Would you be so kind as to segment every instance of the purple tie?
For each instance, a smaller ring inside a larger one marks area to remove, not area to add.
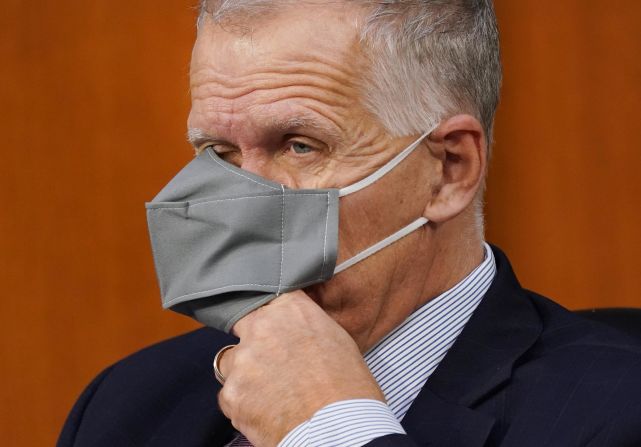
[[[245,437],[245,436],[239,433],[235,439],[230,443],[226,446],[229,447],[254,447]]]

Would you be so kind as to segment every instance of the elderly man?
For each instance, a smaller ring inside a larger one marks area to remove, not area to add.
[[[59,446],[605,446],[641,446],[641,349],[622,335],[578,318],[550,301],[520,287],[504,254],[483,242],[482,200],[493,122],[501,77],[495,16],[490,0],[306,1],[228,0],[203,2],[191,67],[192,108],[187,125],[198,156],[148,207],[152,240],[165,305],[235,335],[208,328],[153,346],[110,367],[89,386],[72,411],[60,439]],[[293,281],[302,263],[313,279]],[[255,279],[263,270],[272,272],[273,284]],[[211,375],[213,357],[219,385]]]

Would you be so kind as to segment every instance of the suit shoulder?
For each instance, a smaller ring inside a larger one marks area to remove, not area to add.
[[[618,329],[600,322],[589,319],[571,312],[555,302],[533,292],[528,293],[543,323],[543,329],[538,343],[534,350],[537,355],[549,354],[555,351],[570,351],[583,352],[589,355],[602,355],[606,353],[626,359],[634,363],[641,361],[641,338],[625,333]]]
[[[623,333],[602,323],[595,322],[575,314],[548,299],[535,294],[529,293],[542,322],[542,331],[538,340],[515,366],[511,380],[505,395],[505,413],[512,431],[517,431],[526,437],[541,440],[541,445],[545,445],[553,439],[558,441],[557,445],[586,445],[592,441],[596,445],[641,445],[641,433],[638,416],[641,412],[641,340]]]
[[[641,402],[641,338],[631,336],[605,324],[587,319],[568,310],[548,299],[536,294],[530,294],[543,323],[543,329],[537,342],[522,359],[516,369],[516,376],[526,380],[524,382],[547,391],[555,389],[556,397],[563,396],[574,402],[578,402],[582,399],[596,409],[610,407],[612,411],[626,406],[626,402]]]

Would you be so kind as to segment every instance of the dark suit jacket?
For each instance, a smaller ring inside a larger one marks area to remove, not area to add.
[[[497,276],[488,292],[448,354],[428,381],[402,422],[407,434],[386,436],[370,442],[368,447],[463,446],[565,447],[580,446],[641,447],[641,343],[606,327],[581,318],[543,297],[521,288],[506,257],[494,248],[498,269]],[[225,445],[233,434],[233,428],[217,407],[216,395],[220,387],[212,376],[211,360],[221,347],[235,341],[232,336],[210,329],[201,329],[145,349],[109,367],[88,386],[73,408],[63,429],[58,446],[124,447],[129,446],[213,447]]]

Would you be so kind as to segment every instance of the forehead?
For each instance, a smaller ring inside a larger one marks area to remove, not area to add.
[[[202,21],[192,55],[191,73],[192,81],[198,83],[201,70],[214,70],[221,76],[237,77],[265,68],[271,70],[280,66],[290,68],[296,64],[313,63],[325,64],[328,68],[345,71],[356,66],[360,55],[358,36],[359,21],[362,15],[361,10],[355,6],[343,3],[330,3],[325,5],[304,3],[299,5],[290,5],[272,13],[266,14],[264,18],[254,18],[241,22],[237,19],[233,22],[218,24],[208,17]]]

